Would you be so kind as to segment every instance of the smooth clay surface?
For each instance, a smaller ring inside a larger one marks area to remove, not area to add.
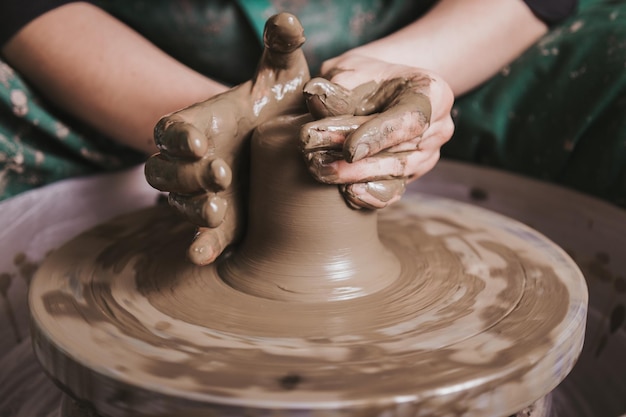
[[[364,223],[374,227],[365,233],[357,227],[342,229],[336,242],[313,232],[278,238],[271,233],[302,221],[319,222],[321,234],[330,233],[322,226],[336,217],[361,213],[338,204],[336,213],[322,211],[306,220],[284,212],[282,201],[313,203],[308,194],[324,191],[329,199],[339,198],[337,187],[313,184],[300,196],[261,194],[256,204],[260,218],[250,217],[251,240],[258,240],[256,250],[247,250],[248,239],[213,265],[201,268],[189,262],[184,253],[195,229],[164,205],[121,217],[84,233],[49,256],[33,280],[30,295],[35,353],[45,369],[71,396],[91,403],[99,414],[107,416],[243,415],[356,416],[505,416],[514,414],[553,389],[569,372],[582,348],[587,300],[586,284],[578,268],[560,248],[538,233],[516,221],[477,207],[444,199],[412,195]],[[296,276],[296,285],[280,274],[266,273],[259,266],[273,263],[273,248],[280,247],[284,264],[328,258],[325,245],[342,260],[357,259],[354,268],[343,262],[340,275],[331,267]],[[261,182],[283,186],[291,181],[301,187],[303,164],[277,163]],[[286,141],[286,156],[301,157],[289,143],[296,121],[290,119],[265,127],[275,134],[257,136],[256,141]],[[355,239],[380,250],[373,260],[363,258],[352,245]],[[252,283],[233,271],[261,272]],[[346,287],[363,289],[339,296],[331,289]],[[384,278],[375,270],[377,265],[386,265],[392,271]],[[377,226],[379,239],[370,235]]]
[[[219,275],[232,286],[246,293],[270,299],[300,302],[321,302],[342,300],[371,294],[391,284],[402,273],[399,259],[382,244],[378,236],[376,210],[350,210],[337,188],[314,181],[306,170],[299,154],[297,138],[300,127],[311,120],[308,115],[283,117],[261,125],[255,132],[252,142],[251,178],[254,183],[250,188],[247,230],[244,240],[234,253],[218,266]]]

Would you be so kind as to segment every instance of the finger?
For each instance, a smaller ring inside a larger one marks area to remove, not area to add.
[[[191,196],[173,193],[169,193],[169,203],[190,221],[196,225],[214,228],[220,226],[223,222],[228,208],[228,204],[227,200],[215,194],[204,194]]]
[[[430,126],[423,136],[397,144],[384,151],[392,153],[397,152],[414,151],[431,152],[442,147],[452,137],[455,126],[449,113],[447,115],[430,125]]]
[[[352,208],[358,209],[362,208],[371,209],[381,209],[400,200],[405,191],[406,179],[404,178],[397,179],[374,181],[364,183],[348,184],[341,186],[340,190],[346,201]]]
[[[274,52],[283,53],[290,53],[301,47],[305,41],[304,30],[299,20],[292,14],[283,12],[270,17],[265,24],[263,36],[265,47]]]
[[[213,262],[224,250],[227,246],[231,244],[234,238],[233,229],[219,228],[216,229],[199,227],[193,241],[188,250],[188,255],[191,261],[197,265],[206,265]]]
[[[368,115],[379,111],[406,86],[408,81],[403,78],[395,78],[380,85],[374,81],[367,82],[358,86],[351,90],[344,87],[325,78],[318,77],[310,80],[304,87],[303,91],[309,112],[317,119],[341,115]]]
[[[144,170],[146,179],[151,186],[161,191],[167,191],[185,194],[194,193],[203,190],[197,177],[198,169],[197,163],[185,163],[172,161],[159,154],[155,154],[149,158],[146,162]]]
[[[159,190],[172,192],[180,194],[192,194],[203,190],[216,192],[226,189],[232,183],[232,171],[228,164],[221,158],[209,159],[211,158],[205,158],[197,162],[184,163],[178,160],[171,160],[160,154],[155,154],[146,161],[145,170],[145,175],[148,182],[151,186]]]
[[[300,145],[302,150],[306,152],[308,151],[328,149],[343,149],[346,138],[357,129],[362,124],[373,116],[348,116],[342,116],[330,117],[304,124],[300,130]]]
[[[398,99],[396,103],[372,119],[364,123],[347,138],[344,147],[345,156],[347,161],[354,162],[370,156],[404,141],[408,138],[420,137],[429,125],[431,113],[430,101],[425,95],[418,93],[412,93]]]
[[[221,158],[215,158],[209,163],[207,171],[211,186],[210,188],[215,191],[223,191],[231,185],[233,176],[231,167]],[[207,190],[206,185],[203,189]]]
[[[303,92],[306,103],[310,113],[317,119],[334,116],[345,115],[352,115],[354,111],[355,105],[351,91],[337,84],[335,84],[326,79],[318,77],[310,80],[304,85]]]
[[[205,155],[209,150],[211,144],[205,135],[191,124],[184,121],[175,115],[163,117],[156,125],[154,131],[154,137],[157,148],[163,153],[171,157],[187,159],[196,159]]]
[[[354,93],[358,104],[355,108],[354,114],[359,115],[365,115],[379,112],[388,107],[390,102],[407,89],[409,81],[405,78],[399,77],[387,80],[379,84],[373,83],[374,88],[368,90],[361,87],[369,85],[367,83],[354,89]]]
[[[396,152],[396,153],[382,152],[374,156],[352,163],[339,159],[328,161],[321,159],[317,165],[309,164],[308,168],[315,179],[321,182],[331,184],[343,184],[360,183],[406,177],[419,177],[432,168],[439,158],[439,149],[424,151]]]
[[[383,152],[394,153],[406,152],[415,151],[427,151],[431,142],[425,138],[420,136],[413,139],[402,142],[387,149]]]
[[[339,183],[339,181],[336,162],[344,158],[341,151],[327,150],[321,150],[323,151],[310,152],[305,154],[305,160],[308,170],[317,181],[325,183],[334,184]]]

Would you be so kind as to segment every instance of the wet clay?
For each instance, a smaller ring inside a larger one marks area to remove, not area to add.
[[[217,229],[220,239],[229,242],[241,236],[244,223],[243,202],[249,174],[247,148],[253,129],[261,123],[282,114],[305,111],[305,103],[302,94],[303,85],[310,79],[308,66],[301,48],[305,40],[302,26],[295,16],[284,12],[268,19],[264,33],[265,48],[253,79],[209,99],[162,118],[155,128],[155,140],[160,152],[149,159],[146,164],[146,178],[151,185],[160,190],[169,192],[169,202],[190,221],[199,226]],[[190,254],[195,263],[203,264],[212,260],[207,254],[192,248]]]
[[[170,198],[176,208],[217,229],[233,213],[232,194],[244,180],[231,170],[253,128],[247,226],[243,240],[207,267],[190,263],[184,253],[196,229],[165,205],[118,218],[86,232],[48,256],[32,281],[29,297],[33,321],[33,348],[44,369],[81,407],[66,406],[66,415],[145,416],[425,416],[504,417],[518,412],[549,393],[570,371],[582,348],[587,300],[585,281],[572,260],[550,241],[520,223],[480,209],[445,200],[423,197],[411,198],[383,212],[350,209],[337,186],[319,184],[306,172],[299,132],[312,115],[276,116],[303,103],[299,90],[309,72],[300,72],[302,33],[287,14],[269,20],[265,38],[266,49],[256,79],[210,101],[185,110],[184,115],[204,118],[204,133],[215,139],[234,130],[240,135],[230,141],[216,141],[215,155],[205,156],[190,142],[175,150],[172,143],[189,128],[185,121],[169,117],[162,124],[182,123],[157,138],[162,152],[198,160],[182,170],[167,171],[168,157],[159,158],[146,174],[153,185],[162,185],[176,175],[180,187]],[[399,78],[380,86],[364,85],[356,95],[371,97],[369,113],[389,102],[419,110],[428,121],[430,108],[426,97],[406,86],[417,81]],[[335,104],[316,99],[325,84],[317,80],[305,94],[314,114],[361,103],[345,95]],[[195,209],[199,190],[205,190],[210,212]],[[283,94],[293,94],[291,105],[283,108]],[[343,158],[357,157],[356,147]],[[373,190],[385,197],[385,188]]]
[[[410,198],[380,213],[349,210],[333,186],[313,185],[300,196],[291,186],[301,187],[303,179],[297,149],[285,146],[280,164],[260,165],[258,194],[251,197],[256,210],[251,211],[249,238],[214,264],[202,268],[187,261],[183,252],[195,229],[164,205],[119,218],[87,232],[49,256],[35,277],[30,293],[36,354],[47,372],[73,397],[90,403],[100,415],[190,415],[213,412],[219,415],[292,415],[327,415],[506,416],[516,413],[553,389],[570,371],[582,347],[587,299],[586,286],[578,268],[564,252],[541,235],[518,222],[472,206],[424,196]],[[304,120],[298,117],[278,119],[261,128],[252,148],[270,149]],[[372,262],[362,257],[352,266],[353,247],[340,249],[341,243],[381,249]],[[307,211],[320,192],[327,194],[332,213],[317,205]],[[355,216],[357,223],[323,228],[324,223]],[[333,254],[346,263],[315,264],[317,255],[326,262]],[[382,264],[392,272],[387,277],[372,271]],[[280,274],[265,271],[281,258]],[[378,228],[378,238],[362,231],[360,227]],[[359,291],[344,290],[343,279]],[[327,238],[340,230],[337,242]],[[294,274],[294,283],[281,274]],[[310,216],[305,223],[298,213]]]
[[[231,286],[246,293],[270,299],[304,302],[341,300],[374,293],[392,283],[400,273],[400,265],[395,255],[381,244],[378,235],[376,210],[350,210],[336,187],[319,183],[309,175],[300,156],[297,138],[302,125],[312,120],[307,114],[299,117],[282,117],[261,125],[255,132],[252,141],[251,177],[255,181],[250,191],[248,228],[243,242],[218,268],[220,276]]]

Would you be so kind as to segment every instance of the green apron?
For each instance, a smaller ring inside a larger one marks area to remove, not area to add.
[[[626,207],[626,2],[594,2],[588,1],[581,4],[579,13],[553,29],[519,58],[474,92],[458,99],[453,112],[456,129],[453,139],[442,149],[442,156],[496,167],[571,187]]]
[[[522,56],[481,87],[457,100],[453,112],[456,128],[453,139],[442,149],[442,156],[488,165],[563,184],[626,206],[626,66],[626,3],[619,1],[583,0],[577,15],[555,27]],[[385,35],[419,17],[433,2],[365,0],[350,2],[331,1],[305,2],[242,0],[236,1],[102,0],[100,6],[130,25],[166,52],[198,71],[232,86],[251,77],[262,50],[262,30],[266,18],[281,10],[295,13],[302,21],[307,39],[304,49],[314,75],[324,60],[351,48]],[[57,111],[47,103],[7,64],[0,61],[0,194],[2,198],[64,178],[126,167],[142,160],[141,155],[117,145]]]

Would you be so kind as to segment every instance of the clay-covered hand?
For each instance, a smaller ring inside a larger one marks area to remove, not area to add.
[[[325,63],[323,67],[324,77],[311,79],[304,88],[308,107],[317,120],[305,125],[301,132],[301,144],[310,171],[317,180],[325,183],[338,184],[347,202],[354,208],[382,208],[400,199],[407,183],[430,171],[439,159],[441,146],[451,138],[454,128],[450,113],[454,99],[452,91],[445,81],[432,72],[355,55],[345,55]]]
[[[309,80],[308,67],[300,47],[304,43],[303,28],[293,15],[283,13],[268,19],[264,32],[265,49],[255,75],[253,79],[207,100],[166,116],[159,121],[155,129],[155,139],[159,152],[147,161],[145,171],[148,182],[157,189],[169,192],[169,202],[191,221],[199,226],[196,236],[189,249],[189,256],[194,263],[202,265],[212,262],[241,234],[246,218],[242,200],[247,186],[247,151],[249,138],[254,128],[262,122],[278,115],[304,110],[304,103],[301,91],[305,82]]]

